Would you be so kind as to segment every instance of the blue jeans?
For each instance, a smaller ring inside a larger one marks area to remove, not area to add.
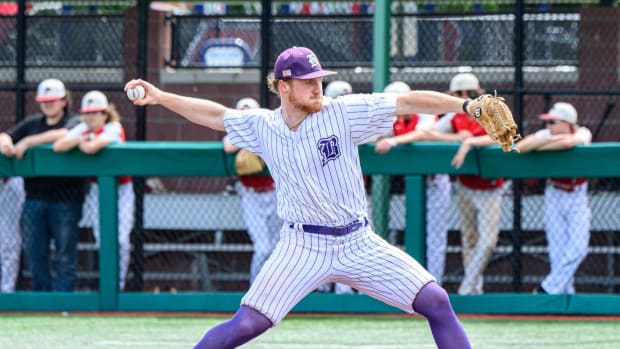
[[[81,216],[82,202],[46,201],[30,200],[26,199],[21,219],[21,228],[23,236],[22,243],[33,279],[33,291],[73,291],[76,275],[76,261],[78,237],[78,223]],[[52,279],[50,269],[50,240],[54,240],[55,254],[53,260],[56,273],[56,278],[52,289]]]

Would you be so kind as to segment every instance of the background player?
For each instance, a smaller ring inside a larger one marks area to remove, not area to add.
[[[590,234],[590,223],[591,213],[588,201],[588,183],[586,178],[549,178],[544,193],[544,215],[545,229],[548,246],[550,265],[550,272],[534,292],[554,294],[575,294],[574,275],[580,264],[587,257]],[[545,128],[527,137],[517,144],[517,149],[522,153],[533,151],[549,151],[569,149],[579,145],[591,145],[592,137],[591,131],[587,128],[577,124],[577,111],[570,103],[558,102],[553,105],[549,112],[540,116],[545,122]]]
[[[368,295],[409,313],[418,312],[427,318],[438,348],[471,348],[469,341],[451,306],[447,293],[434,282],[434,278],[409,255],[379,237],[368,225],[366,196],[357,146],[372,141],[392,128],[394,115],[420,113],[436,114],[461,110],[465,103],[464,99],[430,91],[414,91],[404,95],[384,94],[355,94],[323,101],[322,77],[336,73],[322,69],[318,59],[312,51],[303,47],[293,47],[282,52],[276,60],[273,74],[268,77],[269,88],[280,97],[282,106],[273,111],[264,109],[233,110],[213,101],[187,97],[165,92],[142,80],[132,80],[125,85],[126,90],[141,84],[146,90],[146,98],[134,101],[136,105],[159,104],[198,124],[217,130],[226,130],[233,144],[256,153],[265,160],[275,181],[278,198],[278,213],[285,221],[277,247],[242,300],[242,304],[233,318],[209,330],[195,348],[234,348],[254,338],[281,321],[300,300],[323,283],[342,282]]]
[[[85,186],[85,182],[82,178],[70,177],[32,177],[23,179],[26,196],[20,222],[22,237],[22,243],[32,276],[34,291],[70,291],[74,289],[77,268],[76,263],[78,236],[78,223],[81,215]],[[52,143],[67,133],[67,129],[79,123],[79,118],[70,112],[70,98],[63,82],[57,79],[45,79],[38,86],[35,101],[39,102],[41,112],[27,117],[5,133],[0,134],[0,151],[6,156],[22,159],[29,148],[38,145]],[[50,244],[53,240],[54,246],[54,266],[56,278],[53,282],[50,267]]]
[[[241,197],[241,202],[243,213],[243,217],[247,227],[249,236],[252,241],[254,250],[250,270],[250,284],[253,283],[256,276],[269,256],[270,256],[276,245],[279,237],[279,232],[283,223],[281,219],[277,216],[277,200],[273,178],[269,175],[257,174],[252,175],[243,175],[239,176],[240,182],[239,190],[237,190]],[[258,102],[252,98],[241,98],[236,105],[236,109],[243,110],[260,108]],[[242,152],[246,151],[232,144],[226,136],[224,139],[224,151],[228,153]]]
[[[25,198],[25,194],[23,186],[23,179],[20,177],[8,177],[4,178],[0,178],[0,263],[1,270],[0,287],[0,292],[6,293],[15,291],[16,283],[20,265],[21,241],[21,233],[19,224]]]
[[[340,80],[336,80],[331,82],[325,87],[324,96],[334,98],[351,94],[353,92],[351,84],[345,81]],[[329,292],[333,289],[335,294],[353,294],[354,290],[350,286],[340,283],[328,283],[320,286],[318,289],[321,292]]]
[[[340,80],[336,80],[329,83],[325,88],[324,92],[324,96],[332,98],[336,98],[342,96],[350,94],[353,92],[351,84],[345,81]]]
[[[426,176],[426,263],[428,271],[435,277],[438,284],[442,285],[446,256],[448,224],[448,212],[451,200],[451,183],[448,174],[439,174]],[[430,140],[437,140],[437,136],[433,139],[427,131],[433,129],[439,116],[428,114],[399,115],[393,127],[393,136],[381,138],[377,143],[375,149],[379,153],[387,153],[394,146],[401,144],[406,144],[417,141]],[[384,93],[405,93],[411,90],[407,84],[401,81],[395,81],[386,86]],[[405,181],[401,180],[401,186]]]
[[[77,147],[86,154],[94,154],[110,144],[125,142],[125,133],[118,113],[114,105],[108,103],[107,97],[101,91],[90,91],[83,96],[81,104],[82,122],[70,130],[68,134],[54,143],[54,152],[65,152]],[[133,226],[134,216],[134,194],[132,180],[130,176],[120,176],[118,180],[118,218],[119,264],[119,289],[123,291],[130,259],[130,234]],[[98,247],[100,242],[99,199],[97,179],[93,177],[90,181],[90,188],[85,203],[92,215],[93,233]]]
[[[497,243],[499,236],[503,188],[504,179],[486,179],[476,175],[459,175],[454,185],[455,197],[460,216],[464,276],[457,293],[464,295],[483,293],[483,275]],[[437,126],[437,130],[444,132],[459,132],[463,138],[461,145],[451,162],[455,168],[460,168],[471,148],[494,144],[493,140],[489,137],[479,123],[466,113],[462,112],[443,116]],[[474,98],[485,92],[480,87],[478,78],[470,73],[462,73],[454,76],[450,83],[450,93],[463,98]]]

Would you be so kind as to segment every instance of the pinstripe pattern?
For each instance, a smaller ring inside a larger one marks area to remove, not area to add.
[[[21,240],[20,219],[25,198],[25,194],[23,186],[23,177],[12,177],[10,178],[0,178],[0,207],[2,207],[0,213],[0,292],[14,292],[16,287],[16,283],[20,267]]]
[[[333,226],[343,225],[366,213],[367,209],[365,193],[357,146],[375,139],[391,130],[394,119],[395,103],[395,96],[386,94],[350,95],[335,100],[327,99],[321,112],[309,115],[295,132],[290,131],[283,120],[280,108],[274,111],[262,110],[229,111],[225,117],[225,125],[232,144],[256,153],[264,159],[275,181],[278,195],[278,214],[286,221],[300,223]],[[339,156],[326,162],[319,148],[319,141],[335,136]]]
[[[337,282],[349,285],[370,296],[409,313],[413,313],[413,301],[419,290],[426,284],[435,278],[410,256],[387,242],[374,233],[370,227],[363,228],[342,237],[337,237],[299,232],[285,226],[282,231],[280,240],[270,259],[266,262],[254,283],[242,300],[241,303],[259,311],[277,325],[299,301],[322,284],[330,282]]]
[[[289,223],[297,223],[330,226],[341,226],[367,215],[367,205],[362,173],[359,160],[358,145],[371,141],[391,130],[395,119],[396,94],[370,94],[365,95],[350,95],[335,99],[325,99],[321,112],[308,115],[295,132],[290,131],[284,122],[280,108],[274,111],[253,109],[227,112],[224,120],[230,141],[235,145],[256,153],[264,159],[275,181],[277,193],[278,213],[285,221],[278,244],[241,303],[259,311],[276,324],[304,297],[322,284],[336,282],[349,285],[377,299],[411,313],[414,298],[423,285],[435,279],[410,256],[377,236],[368,226],[346,235],[337,237],[308,233],[289,228]]]

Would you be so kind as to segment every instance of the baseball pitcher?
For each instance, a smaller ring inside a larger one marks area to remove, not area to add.
[[[352,94],[337,99],[323,100],[322,77],[336,73],[323,69],[316,55],[305,47],[293,47],[282,52],[276,60],[273,74],[268,77],[269,88],[280,97],[281,107],[274,110],[261,109],[233,110],[211,100],[186,97],[162,91],[146,81],[134,80],[127,82],[125,89],[141,86],[146,90],[145,98],[133,101],[135,105],[159,104],[193,122],[213,129],[227,132],[232,143],[260,155],[265,161],[275,181],[279,215],[284,221],[276,248],[259,273],[232,319],[214,327],[206,333],[195,348],[236,348],[278,324],[299,301],[322,284],[330,282],[344,283],[374,298],[410,313],[417,312],[427,318],[438,348],[471,348],[470,342],[452,308],[446,291],[437,284],[432,275],[410,256],[374,233],[367,216],[367,202],[357,146],[375,139],[391,129],[396,115],[420,113],[437,114],[461,110],[467,103],[464,99],[430,91],[413,91],[405,95],[385,94]]]

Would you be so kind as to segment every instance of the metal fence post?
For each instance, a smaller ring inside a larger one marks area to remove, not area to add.
[[[134,177],[133,180],[135,195],[135,213],[134,228],[132,236],[132,241],[133,249],[131,266],[133,273],[133,290],[143,291],[144,287],[144,250],[143,246],[144,242],[144,209],[145,177]],[[138,9],[138,44],[136,70],[139,78],[147,78],[148,74],[147,46],[148,40],[148,20],[149,0],[139,0],[137,5]],[[146,107],[136,107],[136,140],[146,140]]]
[[[110,176],[98,177],[99,197],[99,209],[100,235],[99,258],[99,302],[101,310],[117,310],[118,306],[119,278],[119,262],[118,221],[118,186],[116,177]]]
[[[25,116],[25,95],[24,91],[25,81],[25,68],[26,36],[26,19],[25,12],[26,0],[18,0],[18,11],[16,21],[17,26],[16,59],[16,78],[15,89],[16,93],[15,104],[15,121],[16,123],[22,120]]]
[[[390,41],[391,1],[377,2],[374,17],[373,58],[374,73],[373,78],[373,91],[382,91],[386,85],[390,78]],[[372,178],[372,217],[373,223],[376,233],[385,238],[387,238],[389,231],[390,180],[390,176],[382,175],[374,175]]]
[[[514,105],[514,109],[519,128],[523,133],[523,101],[524,93],[523,78],[524,44],[523,40],[524,28],[523,22],[524,10],[524,0],[517,0],[515,8],[515,18],[514,27],[515,36],[514,40],[515,48],[515,71],[514,88],[515,92]],[[522,231],[522,224],[521,220],[522,208],[521,203],[522,195],[522,185],[523,181],[520,179],[513,179],[513,205],[514,209],[513,216],[513,228],[511,232],[511,238],[513,246],[512,259],[513,278],[512,285],[514,292],[520,292],[522,285],[522,254],[521,256],[522,241],[521,237]]]

